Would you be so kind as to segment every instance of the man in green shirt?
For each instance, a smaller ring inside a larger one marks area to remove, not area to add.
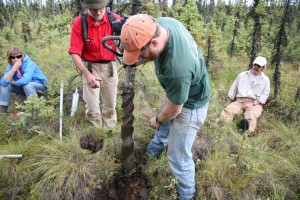
[[[210,88],[209,79],[202,53],[186,28],[178,21],[174,19],[166,17],[160,18],[156,20],[151,16],[143,14],[139,14],[129,18],[122,28],[121,34],[121,38],[124,48],[123,62],[128,65],[137,65],[154,60],[156,75],[166,94],[166,98],[162,106],[160,113],[149,120],[150,125],[156,129],[154,138],[150,142],[147,148],[146,155],[151,156],[158,157],[162,151],[164,147],[168,146],[168,151],[167,156],[169,165],[173,174],[178,180],[177,190],[180,199],[192,199],[196,192],[195,181],[195,166],[192,156],[192,146],[198,131],[203,124],[206,117],[210,93]]]

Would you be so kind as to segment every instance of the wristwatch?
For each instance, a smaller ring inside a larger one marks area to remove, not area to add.
[[[157,114],[155,120],[156,118],[156,124],[160,126],[164,123],[160,122],[159,122],[157,115],[158,116]]]

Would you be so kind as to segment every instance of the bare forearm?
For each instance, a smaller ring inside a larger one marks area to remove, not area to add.
[[[87,84],[92,88],[99,88],[100,86],[100,84],[101,78],[95,76],[86,68],[81,59],[77,54],[71,54],[72,58],[73,61],[76,66],[82,73],[85,77],[87,81]]]
[[[15,61],[12,67],[9,72],[5,75],[4,80],[8,82],[10,82],[15,72],[20,69],[20,68],[22,64],[22,60],[21,59],[17,59],[19,60]]]
[[[8,82],[10,82],[16,70],[14,70],[13,68],[4,76],[4,80]]]
[[[90,73],[86,67],[84,65],[81,58],[80,59],[79,55],[75,54],[71,54],[71,55],[73,62],[77,68],[81,71],[83,75],[87,77]]]
[[[165,100],[167,101],[165,106],[163,107],[161,111],[157,116],[157,117],[160,122],[164,122],[169,121],[173,119],[181,112],[183,105],[176,105],[169,101],[170,100]]]
[[[172,103],[168,100],[165,101],[167,101],[165,106],[164,106],[159,114],[153,117],[149,120],[150,125],[154,128],[158,129],[160,125],[175,118],[179,113],[180,115],[183,105],[176,105]]]

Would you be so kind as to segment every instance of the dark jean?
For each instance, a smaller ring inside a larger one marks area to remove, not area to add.
[[[177,188],[178,193],[181,200],[187,200],[192,199],[196,191],[195,186],[195,165],[192,156],[192,146],[198,132],[205,120],[207,114],[208,106],[208,102],[206,105],[200,108],[193,109],[183,108],[180,114],[174,119],[170,121],[163,124],[160,129],[155,131],[155,136],[150,142],[147,148],[146,155],[151,156],[158,157],[164,148],[164,147],[168,146],[168,150],[167,155],[169,165],[173,174],[179,181]]]

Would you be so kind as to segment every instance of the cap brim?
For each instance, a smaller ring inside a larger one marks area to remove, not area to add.
[[[123,57],[123,63],[125,63],[127,65],[131,65],[135,64],[138,60],[141,50],[139,49],[132,51],[128,51],[124,50]]]
[[[104,0],[103,2],[99,3],[93,3],[95,4],[90,3],[86,3],[82,2],[81,5],[86,8],[93,9],[99,9],[103,8],[107,6],[109,2],[108,0]]]
[[[252,64],[256,64],[262,67],[264,66],[263,63],[259,62],[255,62]]]

